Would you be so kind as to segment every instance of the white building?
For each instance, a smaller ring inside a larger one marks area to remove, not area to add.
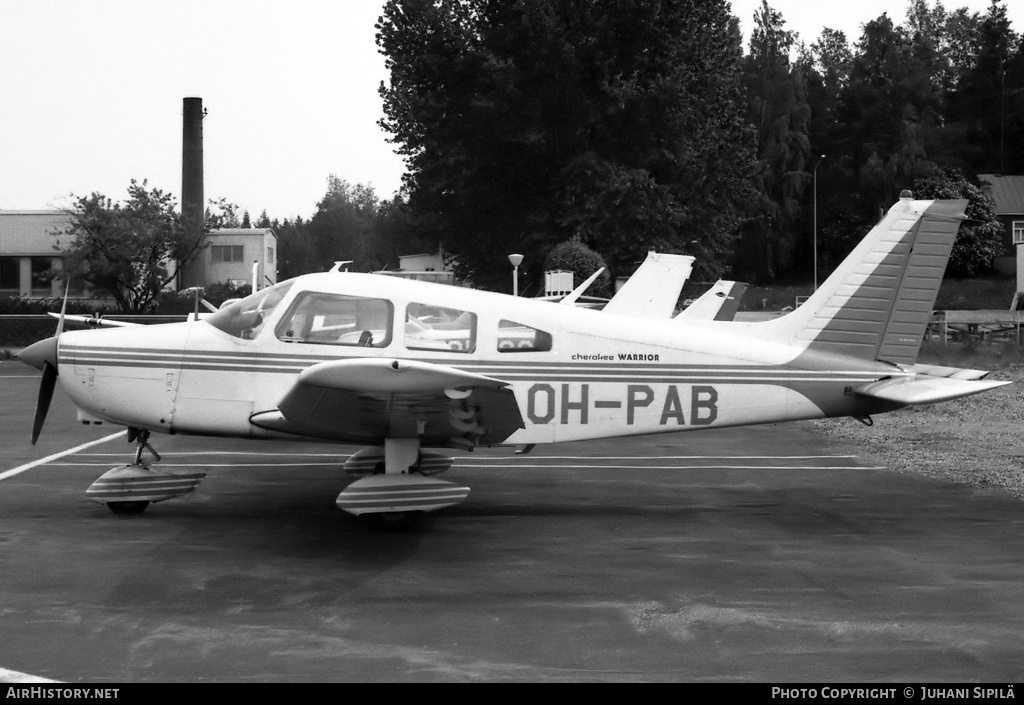
[[[61,210],[0,210],[0,296],[15,296],[39,298],[59,297],[64,294],[58,279],[50,280],[51,270],[63,270],[63,259],[54,247],[56,240],[54,234],[65,229],[69,223],[69,216]]]
[[[239,286],[252,284],[254,263],[257,268],[257,276],[260,289],[277,283],[278,244],[276,234],[269,228],[233,228],[212,230],[204,241],[201,251],[194,255],[186,264],[179,279],[179,288],[227,283]]]
[[[53,271],[62,271],[64,259],[55,247],[58,241],[55,235],[65,230],[70,223],[70,216],[62,210],[1,210],[0,215],[0,296],[17,296],[29,298],[49,298],[62,296],[64,292],[59,277],[50,277]],[[277,238],[272,229],[251,229],[223,229],[212,231],[205,239],[202,247],[184,267],[177,288],[218,284],[231,282],[240,285],[251,285],[254,262],[257,266],[260,289],[277,282]],[[88,292],[72,289],[71,294],[82,296]]]
[[[453,285],[460,284],[455,279],[451,266],[444,262],[443,249],[439,247],[438,251],[434,253],[428,253],[404,255],[399,255],[399,270],[385,271],[380,273],[406,278]]]

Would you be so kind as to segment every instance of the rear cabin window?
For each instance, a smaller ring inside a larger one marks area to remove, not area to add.
[[[281,341],[331,345],[354,346],[382,348],[390,343],[394,307],[389,300],[310,292],[300,295],[275,329],[277,336]]]
[[[477,316],[471,312],[422,304],[410,303],[407,308],[405,327],[405,346],[411,350],[443,350],[461,353],[475,352],[476,342]]]
[[[543,352],[550,351],[552,347],[552,336],[547,332],[509,320],[500,320],[498,328],[497,346],[499,352],[505,353],[526,352]]]

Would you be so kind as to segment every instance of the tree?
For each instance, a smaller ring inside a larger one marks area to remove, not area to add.
[[[62,251],[68,276],[80,278],[96,290],[113,298],[119,310],[128,313],[143,313],[158,294],[173,281],[179,268],[193,256],[201,245],[201,241],[188,241],[172,196],[157,189],[148,190],[146,180],[140,184],[132,179],[126,202],[118,203],[99,193],[75,199],[74,204],[67,212],[71,220],[67,228],[56,233],[55,249]]]
[[[248,227],[243,225],[238,215],[238,205],[222,197],[218,199],[210,199],[207,207],[205,211],[205,222],[207,229],[215,229]]]
[[[929,73],[928,53],[920,42],[915,44],[905,28],[897,27],[886,14],[866,24],[853,61],[850,79],[844,102],[844,118],[850,126],[847,149],[858,172],[861,190],[868,194],[875,208],[887,209],[898,196],[899,191],[914,179],[927,173],[935,166],[929,159],[927,145],[933,142],[941,120],[941,92]]]
[[[628,266],[651,249],[672,252],[696,239],[702,276],[716,276],[725,268],[732,237],[743,216],[742,204],[749,200],[752,136],[743,118],[740,80],[741,36],[724,0],[684,0],[673,4],[560,0],[388,0],[376,36],[390,73],[390,83],[381,87],[385,116],[381,122],[406,160],[410,212],[420,232],[442,242],[455,259],[457,275],[481,286],[508,289],[506,255],[513,251],[531,254],[529,261],[538,264],[555,245],[574,236],[601,252],[613,268]]]
[[[372,187],[359,184],[353,186],[334,175],[329,175],[327,192],[317,205],[317,210],[308,224],[308,235],[316,267],[309,271],[326,271],[336,260],[352,260],[356,269],[367,271],[379,268],[379,262],[369,256],[377,214],[378,202]]]
[[[913,184],[913,196],[920,199],[967,199],[966,221],[960,226],[948,264],[947,274],[954,277],[968,277],[980,275],[991,269],[994,258],[1002,253],[1003,243],[1003,232],[991,201],[979,187],[969,181],[960,170],[949,168],[935,170],[927,176],[917,179]]]
[[[961,149],[969,166],[980,172],[1011,173],[1024,167],[1024,156],[1018,146],[1024,129],[1024,50],[1020,37],[1011,29],[1005,6],[993,1],[984,17],[976,18],[973,35],[968,35],[976,44],[976,53],[958,82],[956,91],[951,95],[951,117],[961,130]]]
[[[755,16],[755,27],[751,37],[750,53],[746,59],[744,76],[747,89],[748,118],[758,133],[758,171],[754,179],[758,197],[754,211],[756,217],[744,225],[739,259],[744,275],[756,281],[770,281],[792,261],[802,197],[809,183],[806,163],[810,148],[808,133],[810,114],[803,72],[799,65],[791,65],[790,54],[794,40],[793,33],[784,29],[783,17],[763,0],[762,8]]]
[[[278,273],[281,280],[293,278],[302,274],[324,271],[325,267],[321,265],[314,254],[312,245],[309,238],[307,223],[299,215],[294,222],[286,219],[281,223],[274,223],[274,228],[278,238]]]

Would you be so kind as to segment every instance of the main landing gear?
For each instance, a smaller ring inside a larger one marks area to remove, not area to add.
[[[441,454],[421,452],[419,438],[385,439],[384,447],[367,448],[355,454],[346,462],[345,468],[348,473],[364,475],[341,492],[337,499],[339,508],[354,515],[363,517],[373,529],[383,531],[401,531],[411,529],[425,513],[457,504],[468,497],[470,488],[430,477],[451,467],[452,459]]]
[[[87,498],[107,506],[113,512],[119,514],[138,514],[145,510],[150,503],[167,500],[193,491],[207,473],[181,474],[155,471],[150,467],[153,462],[158,462],[162,459],[149,443],[150,431],[133,428],[128,429],[128,440],[137,444],[134,462],[113,468],[95,481],[86,492]],[[146,449],[154,458],[144,461],[142,454]]]

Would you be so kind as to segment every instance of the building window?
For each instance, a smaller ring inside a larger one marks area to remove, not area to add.
[[[244,245],[231,245],[223,246],[215,245],[210,247],[211,253],[211,260],[213,263],[228,262],[244,262]]]
[[[1015,245],[1024,244],[1024,221],[1014,220],[1016,221],[1012,221],[1012,243]]]
[[[14,257],[0,257],[0,292],[7,294],[12,294],[16,295],[20,293],[20,258]]]
[[[33,296],[50,296],[52,292],[51,287],[53,263],[53,259],[49,257],[31,257],[31,288]]]
[[[267,247],[267,264],[274,264],[274,247]]]

